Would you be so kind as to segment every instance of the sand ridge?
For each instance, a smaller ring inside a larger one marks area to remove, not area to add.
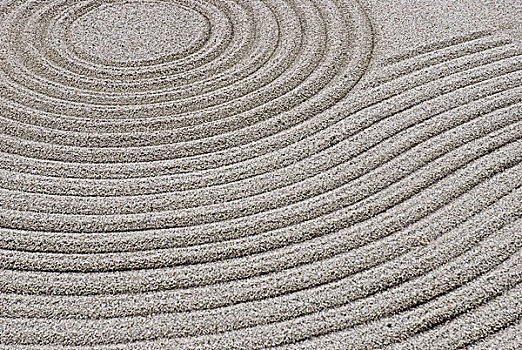
[[[247,0],[45,1],[7,0],[0,4],[0,326],[0,349],[459,349],[518,348],[522,306],[522,46],[513,31],[488,29],[459,33],[384,55],[377,6],[355,0]],[[156,15],[162,25],[144,25]]]

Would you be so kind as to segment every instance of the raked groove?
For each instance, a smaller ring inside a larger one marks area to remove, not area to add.
[[[141,1],[57,0],[47,1],[7,0],[0,4],[0,276],[0,347],[9,349],[448,349],[517,346],[522,310],[522,49],[510,32],[487,30],[458,35],[403,51],[384,59],[378,56],[378,32],[365,4],[356,0],[151,0]]]

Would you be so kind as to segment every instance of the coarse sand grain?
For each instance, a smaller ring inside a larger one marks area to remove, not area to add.
[[[217,349],[420,349],[522,349],[522,1],[509,0],[0,0],[0,350]]]

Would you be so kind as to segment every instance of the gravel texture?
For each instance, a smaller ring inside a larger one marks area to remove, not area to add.
[[[515,1],[313,0],[0,0],[0,349],[139,349],[522,349],[522,6]]]

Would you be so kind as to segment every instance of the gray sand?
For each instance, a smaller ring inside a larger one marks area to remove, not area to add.
[[[512,0],[421,1],[341,0],[49,0],[3,0],[0,9],[0,349],[521,349],[522,334],[522,5]]]

